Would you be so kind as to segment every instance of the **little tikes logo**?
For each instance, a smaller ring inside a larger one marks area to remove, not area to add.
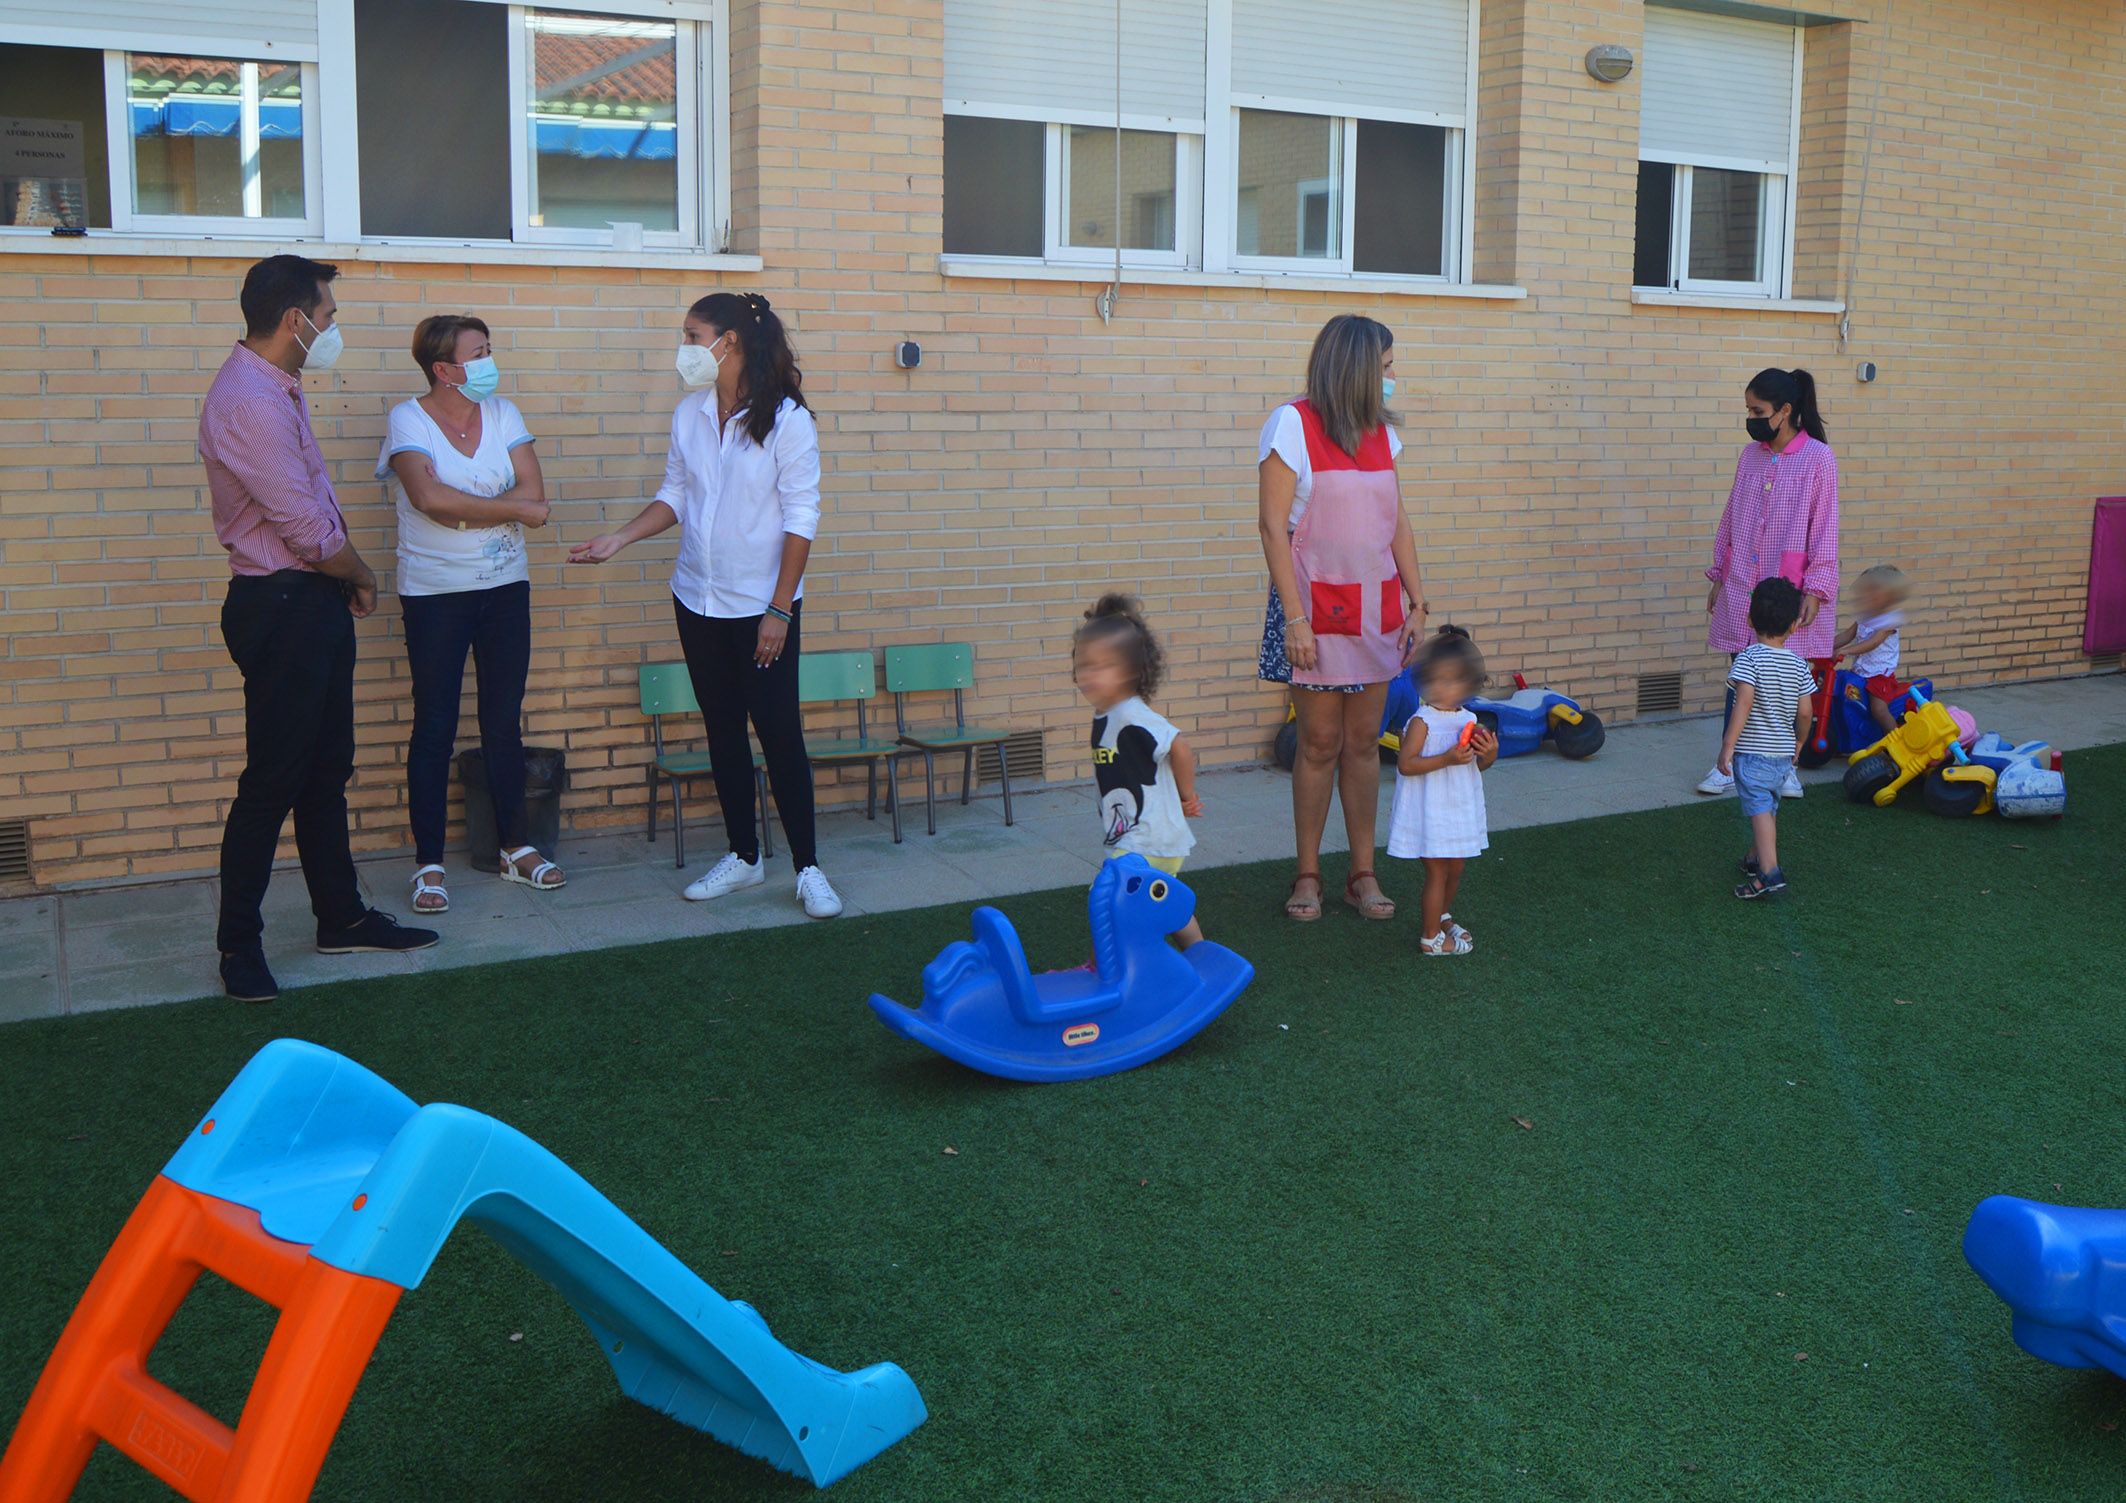
[[[1095,1023],[1084,1023],[1067,1028],[1062,1035],[1062,1042],[1067,1047],[1076,1047],[1096,1041],[1100,1035],[1099,1025]]]

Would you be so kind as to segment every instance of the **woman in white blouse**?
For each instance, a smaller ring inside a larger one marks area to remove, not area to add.
[[[525,760],[520,724],[530,650],[529,584],[523,529],[544,526],[549,511],[533,440],[516,405],[494,393],[499,377],[486,323],[471,315],[433,315],[418,324],[410,348],[429,390],[391,410],[376,473],[390,480],[397,511],[397,581],[415,695],[407,757],[409,817],[417,853],[411,904],[418,913],[437,914],[450,907],[442,863],[450,771],[467,651],[476,664],[479,722],[504,879],[544,891],[564,885],[563,871],[524,840]]]
[[[689,900],[710,899],[766,881],[755,818],[748,717],[759,740],[796,874],[796,897],[809,917],[830,918],[842,912],[841,900],[817,864],[813,782],[799,714],[798,681],[802,579],[820,513],[817,427],[801,392],[801,375],[780,320],[760,294],[716,293],[695,302],[685,318],[676,367],[689,392],[674,412],[665,479],[655,498],[628,525],[572,548],[571,563],[603,563],[631,543],[679,525],[684,531],[671,583],[678,634],[707,730],[712,769],[731,850],[684,891]]]

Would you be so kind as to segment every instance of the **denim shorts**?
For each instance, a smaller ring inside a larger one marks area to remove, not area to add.
[[[1747,817],[1774,812],[1779,801],[1779,791],[1795,767],[1791,757],[1737,752],[1732,760],[1735,783],[1743,815]]]

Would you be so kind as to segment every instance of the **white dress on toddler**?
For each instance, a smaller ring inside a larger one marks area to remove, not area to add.
[[[1388,854],[1400,858],[1466,859],[1482,853],[1489,841],[1481,771],[1473,764],[1451,765],[1417,776],[1398,774],[1391,810]],[[1435,756],[1453,749],[1464,727],[1477,722],[1470,710],[1448,711],[1422,705],[1402,730],[1403,744],[1407,748],[1412,736],[1423,736],[1420,755]]]

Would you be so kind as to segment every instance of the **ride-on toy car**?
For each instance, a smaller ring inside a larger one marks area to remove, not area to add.
[[[1515,693],[1506,699],[1472,698],[1466,704],[1478,722],[1499,740],[1499,756],[1516,756],[1536,750],[1547,736],[1562,756],[1578,761],[1596,754],[1607,737],[1600,718],[1566,695],[1530,687],[1519,673],[1514,675]],[[1391,680],[1378,744],[1390,754],[1399,754],[1401,733],[1421,701],[1413,668]],[[1290,712],[1273,745],[1276,764],[1289,771],[1296,759],[1297,735],[1296,716]]]
[[[1854,754],[1844,776],[1844,790],[1849,801],[1886,807],[1894,801],[1901,789],[1959,751],[1963,732],[1946,707],[1930,699],[1916,687],[1906,692],[1913,704],[1894,731]]]
[[[1838,668],[1840,655],[1810,660],[1810,667],[1818,686],[1813,696],[1813,725],[1799,756],[1800,766],[1810,769],[1825,765],[1835,756],[1847,756],[1879,739],[1882,733],[1871,715],[1865,679],[1860,674]],[[1919,679],[1908,686],[1906,692],[1888,702],[1893,716],[1900,717],[1912,707],[1911,691],[1916,689],[1930,699],[1934,691],[1930,679]]]
[[[2005,818],[2059,817],[2065,813],[2065,786],[2059,753],[2041,740],[2012,745],[1996,732],[1980,736],[1967,752],[1958,747],[1951,763],[1929,772],[1923,793],[1929,811],[1949,817],[1972,817],[1996,810]]]

